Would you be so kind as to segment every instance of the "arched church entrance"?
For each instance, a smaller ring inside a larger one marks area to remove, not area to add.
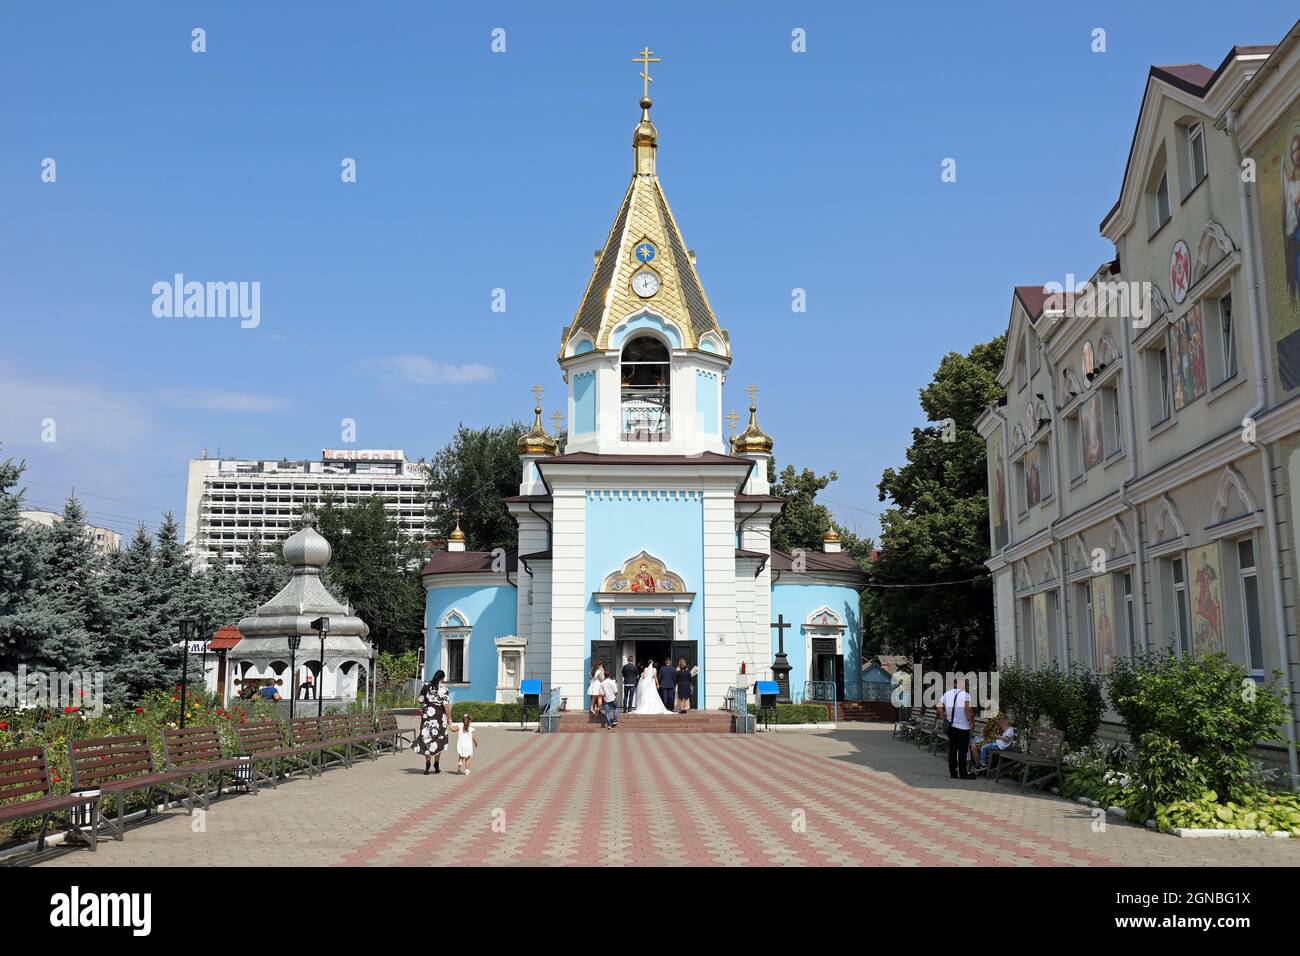
[[[696,642],[692,640],[678,640],[674,638],[674,619],[670,617],[638,617],[616,617],[614,641],[592,643],[592,660],[603,659],[615,665],[612,669],[621,686],[621,668],[630,655],[640,670],[651,660],[657,669],[667,660],[672,660],[674,667],[679,659],[686,658],[688,671],[698,663]],[[698,679],[692,682],[691,708],[698,709],[699,691]]]

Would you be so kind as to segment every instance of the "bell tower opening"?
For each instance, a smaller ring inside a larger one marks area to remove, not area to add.
[[[669,350],[665,344],[653,336],[642,335],[631,339],[622,349],[620,374],[621,390],[621,440],[633,442],[665,442],[671,439],[671,358]]]

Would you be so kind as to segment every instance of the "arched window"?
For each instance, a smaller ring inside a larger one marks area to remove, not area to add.
[[[621,395],[622,439],[626,441],[667,441],[670,437],[671,403],[671,375],[670,354],[668,348],[655,337],[639,336],[628,342],[623,348],[621,358]]]

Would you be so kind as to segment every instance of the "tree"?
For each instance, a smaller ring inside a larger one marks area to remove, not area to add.
[[[171,627],[161,634],[162,611],[168,599],[155,574],[155,551],[153,537],[141,526],[128,545],[110,561],[103,585],[110,623],[106,638],[100,646],[99,663],[105,674],[105,693],[110,703],[136,701],[148,690],[172,685],[179,676],[167,646],[178,638]]]
[[[460,425],[452,441],[435,454],[426,468],[426,491],[431,522],[443,537],[449,535],[456,525],[455,512],[460,511],[460,527],[465,534],[467,550],[490,551],[496,548],[512,549],[517,546],[517,525],[501,499],[518,494],[521,473],[517,441],[528,429],[518,421],[506,425],[475,429]]]
[[[277,555],[266,551],[262,537],[258,534],[253,536],[241,551],[237,581],[243,604],[243,616],[250,614],[258,607],[265,603],[283,588],[289,577],[289,569]]]
[[[44,596],[45,569],[39,535],[23,526],[20,515],[22,492],[14,490],[25,468],[25,463],[15,464],[11,458],[0,463],[0,670],[15,672],[19,665],[45,666],[39,657],[68,624]]]
[[[42,667],[54,670],[72,671],[88,667],[94,659],[93,634],[106,627],[106,614],[101,588],[103,561],[95,547],[93,533],[86,525],[84,509],[74,495],[66,501],[62,517],[43,534],[45,572],[44,589],[51,610],[58,616],[59,627],[34,650],[33,656]]]
[[[331,497],[326,497],[316,512],[316,528],[331,544],[333,555],[329,565],[327,586],[349,603],[370,628],[370,638],[379,647],[397,652],[419,643],[423,621],[424,591],[419,575],[422,553],[421,545],[402,533],[401,523],[387,513],[383,499],[377,496],[348,505],[341,505]]]
[[[920,404],[931,424],[913,430],[905,466],[885,469],[878,487],[880,500],[892,503],[881,516],[881,556],[875,567],[877,584],[908,586],[880,588],[865,604],[872,625],[893,649],[941,667],[976,668],[993,664],[992,588],[984,562],[990,554],[985,443],[973,427],[976,420],[1003,392],[996,379],[1004,358],[1005,338],[975,346],[967,356],[951,352],[942,359],[932,382],[920,391]]]

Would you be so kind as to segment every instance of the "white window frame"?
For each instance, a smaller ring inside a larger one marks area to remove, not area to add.
[[[1187,565],[1184,555],[1180,554],[1170,560],[1170,570],[1174,601],[1173,614],[1174,631],[1173,638],[1176,653],[1179,659],[1191,659],[1191,629],[1189,595],[1187,576]]]
[[[1130,658],[1136,657],[1137,651],[1135,608],[1133,589],[1133,579],[1132,572],[1125,572],[1121,575],[1122,581],[1126,631]]]
[[[1160,424],[1169,420],[1172,414],[1171,373],[1167,341],[1156,350],[1157,374],[1159,378],[1160,396],[1160,408],[1161,416],[1155,424]]]
[[[1232,310],[1232,294],[1228,292],[1218,298],[1217,302],[1219,331],[1223,354],[1223,381],[1227,381],[1235,377],[1238,373],[1238,359],[1235,341],[1235,323]]]
[[[1265,666],[1263,659],[1263,610],[1260,600],[1261,594],[1260,577],[1258,571],[1258,541],[1252,536],[1235,540],[1240,605],[1242,634],[1245,638],[1245,655],[1247,659],[1247,665],[1252,674],[1263,675]],[[1247,578],[1254,578],[1255,595],[1256,623],[1260,632],[1257,636],[1260,650],[1260,659],[1256,660],[1251,645],[1246,584]],[[1249,540],[1251,546],[1252,564],[1248,567],[1242,566],[1240,558],[1240,547]]]
[[[1208,175],[1208,163],[1207,150],[1203,124],[1198,122],[1191,125],[1187,132],[1189,151],[1189,170],[1193,181],[1191,188],[1193,188]],[[1198,173],[1197,164],[1198,155],[1200,162],[1200,169]]]

